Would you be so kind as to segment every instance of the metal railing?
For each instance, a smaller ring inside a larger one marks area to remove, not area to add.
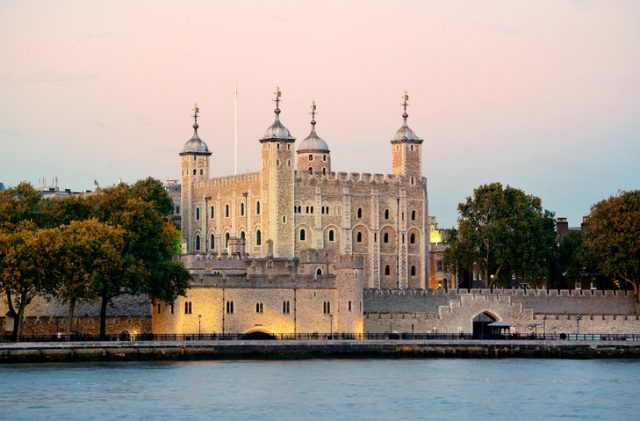
[[[591,341],[640,341],[640,334],[606,334],[586,333],[582,334],[566,333],[531,334],[477,335],[466,333],[398,333],[394,332],[382,333],[299,333],[295,334],[289,333],[268,334],[261,332],[257,332],[246,334],[233,333],[225,334],[212,333],[192,334],[131,334],[123,332],[119,334],[108,334],[102,336],[98,334],[77,333],[72,335],[57,334],[51,335],[23,335],[18,342],[76,342],[99,341],[118,341],[122,342],[131,341],[228,341],[251,340],[293,340],[316,341],[341,340],[446,340],[450,341],[463,340],[526,340]],[[9,336],[0,337],[0,342],[13,342]]]

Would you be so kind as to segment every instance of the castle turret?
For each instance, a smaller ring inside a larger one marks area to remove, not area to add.
[[[195,184],[209,179],[209,157],[212,155],[206,143],[199,138],[198,131],[199,126],[197,121],[199,114],[199,109],[196,104],[194,107],[194,122],[193,126],[194,132],[191,138],[186,142],[180,155],[181,159],[181,227],[186,245],[186,252],[200,251],[202,247],[201,242],[205,240],[199,236],[195,235],[200,219],[205,216],[206,211],[197,207],[196,202],[199,199],[194,196]]]
[[[279,116],[280,112],[279,105],[281,98],[281,89],[276,88],[275,96],[276,107],[274,111],[275,115],[275,121],[265,132],[260,140],[261,146],[261,190],[267,197],[267,204],[263,221],[268,221],[266,229],[267,239],[273,241],[274,257],[294,257],[294,231],[293,227],[294,221],[293,209],[294,203],[294,145],[295,139],[280,121]]]
[[[392,171],[394,175],[401,175],[409,177],[412,184],[418,179],[422,178],[421,165],[421,145],[423,141],[408,127],[407,122],[408,115],[407,110],[409,96],[405,90],[403,97],[404,101],[402,105],[404,109],[403,116],[403,125],[397,131],[394,137],[391,141],[392,147]]]
[[[312,174],[326,174],[331,172],[331,168],[330,151],[327,143],[316,134],[315,127],[316,103],[312,102],[312,110],[311,131],[308,137],[303,140],[297,150],[297,168],[299,173],[306,172]]]

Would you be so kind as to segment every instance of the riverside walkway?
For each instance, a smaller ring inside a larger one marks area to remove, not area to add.
[[[640,358],[640,338],[631,340],[568,340],[502,339],[387,339],[350,340],[340,339],[302,340],[232,340],[118,341],[46,342],[30,342],[0,343],[0,363],[41,362],[107,361],[235,359],[254,359],[269,358],[288,359],[311,358],[423,358],[457,357],[462,358],[538,357],[565,358]]]

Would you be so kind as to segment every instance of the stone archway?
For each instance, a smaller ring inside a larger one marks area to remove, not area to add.
[[[273,340],[277,339],[275,335],[267,329],[261,328],[253,328],[243,332],[240,338],[244,340]]]
[[[490,338],[490,330],[488,325],[498,320],[499,319],[490,313],[485,311],[485,312],[479,314],[473,318],[473,338],[477,339]]]

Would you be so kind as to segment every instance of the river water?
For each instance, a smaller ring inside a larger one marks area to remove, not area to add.
[[[48,364],[0,366],[0,417],[5,420],[112,419],[251,419],[271,420],[292,419],[404,420],[409,419],[503,420],[640,420],[640,404],[636,396],[640,388],[640,361],[618,360],[482,359],[378,359],[344,360],[317,359],[290,361],[233,361]]]

